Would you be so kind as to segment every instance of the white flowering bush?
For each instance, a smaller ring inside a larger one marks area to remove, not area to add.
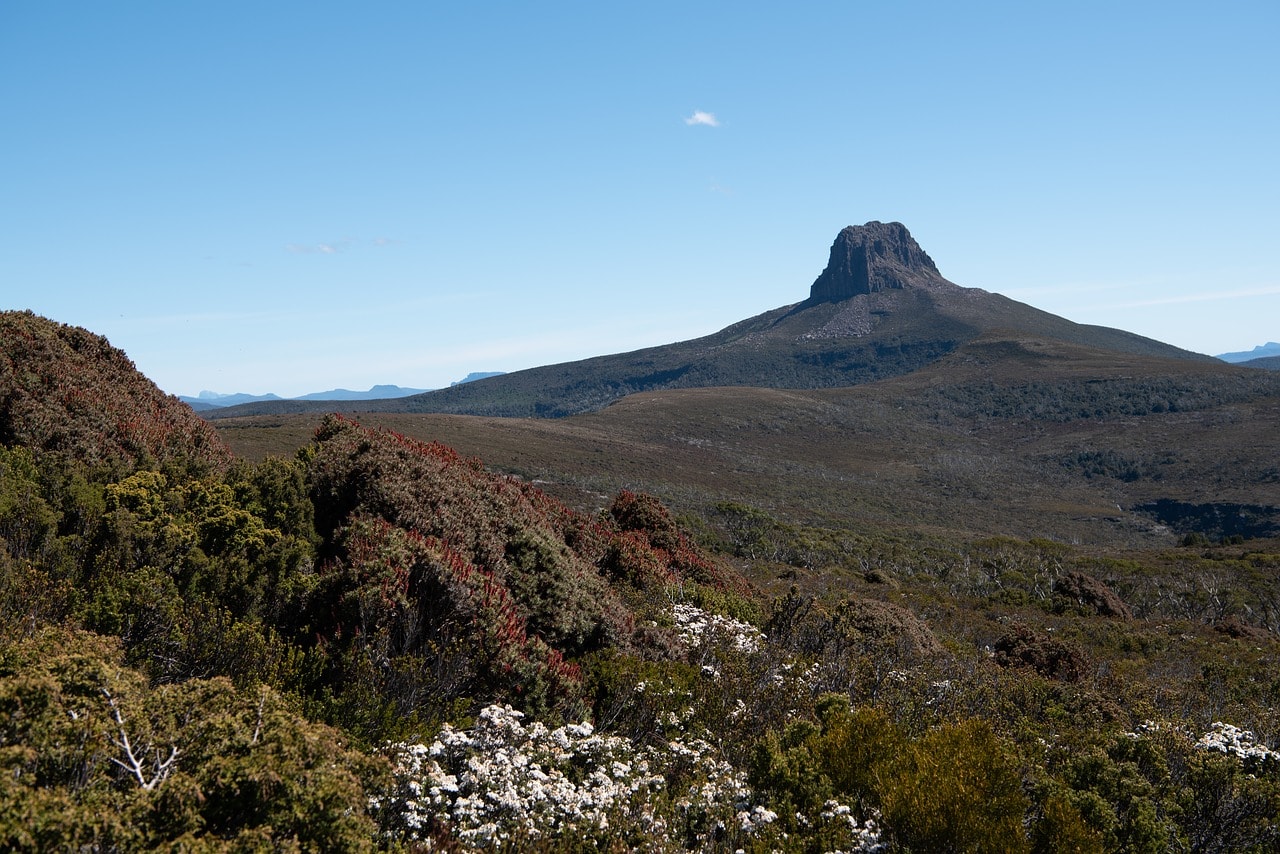
[[[396,831],[413,840],[428,840],[443,827],[463,846],[476,849],[568,836],[580,841],[624,840],[629,846],[661,850],[710,844],[713,839],[753,835],[772,824],[777,815],[761,805],[752,805],[744,774],[719,757],[717,750],[704,739],[676,737],[654,746],[639,747],[626,738],[599,734],[586,722],[551,729],[537,720],[526,724],[523,714],[507,706],[492,705],[482,710],[474,727],[464,730],[446,724],[430,744],[404,743],[389,746],[396,781],[394,792],[374,803]]]
[[[625,731],[634,738],[598,732],[590,722],[573,723],[553,728],[505,705],[486,706],[469,728],[445,725],[429,740],[388,745],[387,753],[393,764],[394,788],[374,803],[390,835],[430,846],[456,843],[469,850],[541,846],[585,848],[609,847],[633,850],[789,849],[806,839],[825,850],[869,853],[885,850],[875,819],[860,823],[850,808],[833,801],[795,815],[751,791],[745,770],[728,761],[707,733],[709,710],[714,709],[718,723],[748,726],[762,697],[755,697],[751,706],[735,691],[747,685],[772,696],[780,690],[776,682],[803,679],[809,672],[789,662],[757,672],[746,662],[758,662],[767,638],[751,624],[681,602],[672,606],[672,622],[694,665],[715,685],[736,685],[730,703],[712,688],[711,700],[654,673],[658,681],[637,680],[627,691],[650,712],[636,717]]]
[[[1280,754],[1257,742],[1253,732],[1222,722],[1214,722],[1210,732],[1203,734],[1196,743],[1197,748],[1216,751],[1235,756],[1243,761],[1260,764],[1271,762],[1280,762]]]
[[[1280,763],[1280,753],[1258,742],[1253,732],[1219,721],[1213,723],[1209,732],[1202,734],[1197,740],[1188,726],[1148,720],[1138,725],[1133,732],[1125,732],[1125,737],[1137,739],[1164,731],[1174,732],[1189,740],[1195,739],[1194,746],[1199,749],[1218,752],[1233,756],[1247,763],[1261,765],[1270,762]]]
[[[829,827],[844,831],[848,835],[842,847],[836,850],[851,852],[849,854],[880,854],[889,848],[882,839],[881,832],[877,822],[878,813],[864,822],[859,822],[851,807],[831,799],[826,801],[818,818]]]
[[[732,648],[745,653],[755,653],[766,638],[756,627],[747,622],[721,615],[707,612],[691,604],[678,603],[673,606],[673,616],[677,632],[688,647],[697,648],[714,638],[724,638]]]
[[[646,831],[660,830],[656,817],[642,814],[654,791],[663,787],[663,777],[651,773],[645,759],[636,756],[628,740],[597,734],[588,722],[551,729],[537,720],[526,726],[523,714],[507,706],[492,705],[482,710],[473,729],[459,730],[446,723],[431,744],[409,743],[392,746],[398,788],[392,802],[410,838],[420,838],[433,823],[447,824],[456,838],[468,846],[485,847],[522,838],[535,839],[571,830],[609,828],[611,816],[637,808],[633,819]]]

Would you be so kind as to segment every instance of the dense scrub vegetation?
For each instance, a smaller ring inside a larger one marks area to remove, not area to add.
[[[577,513],[523,481],[494,474],[447,448],[330,416],[295,458],[239,463],[99,339],[92,364],[80,364],[82,334],[24,315],[5,316],[5,369],[0,426],[0,843],[6,850],[334,850],[466,848],[944,851],[1273,851],[1280,843],[1280,667],[1280,543],[1195,541],[1162,551],[1117,555],[1010,537],[957,542],[860,534],[787,522],[745,502],[727,502],[679,522],[655,497],[623,490],[597,514]]]
[[[0,440],[7,448],[18,445],[70,459],[91,470],[118,474],[136,467],[184,465],[198,471],[220,467],[231,460],[227,450],[207,424],[136,371],[124,353],[112,347],[105,338],[76,327],[53,323],[30,312],[5,311],[0,313]]]
[[[1080,419],[1107,419],[1154,414],[1195,412],[1249,400],[1259,395],[1275,394],[1278,387],[1276,376],[1263,372],[1206,373],[1200,374],[1187,372],[1178,375],[1041,380],[1017,383],[978,380],[935,387],[912,399],[912,405],[940,420],[959,419],[1033,419],[1046,422],[1062,422]]]

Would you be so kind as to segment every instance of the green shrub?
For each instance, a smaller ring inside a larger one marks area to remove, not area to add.
[[[851,710],[847,697],[828,694],[817,700],[817,722],[796,722],[781,732],[768,732],[758,744],[751,765],[751,784],[771,793],[782,815],[816,815],[828,798],[852,805],[864,819],[879,813],[888,835],[906,850],[936,852],[1028,851],[1030,845],[1023,830],[1029,807],[1017,766],[985,721],[973,719],[933,730],[916,740],[907,739],[882,710],[867,707]]]
[[[971,719],[958,724],[944,726],[907,745],[895,758],[877,768],[876,790],[885,825],[901,845],[912,851],[945,852],[1020,852],[1029,850],[1023,824],[1029,805],[1021,789],[1021,780],[1016,763],[1007,755],[986,721]]]
[[[386,785],[386,764],[348,749],[336,730],[301,719],[280,694],[264,686],[241,693],[226,679],[190,680],[179,685],[151,687],[140,673],[125,666],[118,641],[83,632],[50,629],[26,641],[0,649],[0,847],[13,851],[237,848],[241,850],[373,850],[377,827],[368,810],[369,796]]]

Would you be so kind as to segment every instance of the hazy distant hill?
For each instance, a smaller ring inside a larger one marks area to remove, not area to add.
[[[420,394],[429,391],[428,389],[408,388],[391,385],[375,385],[365,392],[339,388],[321,392],[310,393],[291,399],[305,401],[340,401],[390,399]],[[288,400],[273,393],[262,395],[254,395],[242,393],[224,394],[203,390],[198,397],[177,396],[198,412],[232,406],[271,401],[279,401]]]
[[[484,379],[496,376],[501,376],[505,372],[471,372],[461,380],[451,383],[451,387]]]
[[[357,391],[342,388],[302,395],[295,398],[282,398],[276,394],[254,395],[241,393],[233,394],[222,394],[204,390],[198,397],[178,396],[196,412],[207,412],[228,407],[270,402],[287,403],[291,401],[312,402],[353,401],[379,401],[390,400],[427,393],[429,389],[410,388],[389,384],[378,384],[365,391]],[[503,372],[472,372],[462,379],[450,384],[456,386],[496,376],[501,376]],[[276,411],[306,411],[304,407],[283,409]],[[318,409],[332,409],[327,406],[319,406]]]
[[[1280,369],[1280,355],[1253,359],[1238,363],[1242,367],[1256,368],[1275,371]]]
[[[225,394],[206,390],[194,397],[190,396],[178,395],[178,399],[188,404],[193,410],[202,411],[240,404],[283,400],[280,396],[270,393],[263,395],[255,395],[244,393],[235,393]]]
[[[295,399],[302,400],[363,400],[390,399],[420,394],[430,390],[400,387],[396,385],[382,384],[372,386],[368,391],[355,391],[344,389],[339,389],[303,395]]]
[[[1219,354],[1217,358],[1230,363],[1242,363],[1270,357],[1280,357],[1280,343],[1274,342],[1269,342],[1263,345],[1256,346],[1250,351],[1244,351]]]

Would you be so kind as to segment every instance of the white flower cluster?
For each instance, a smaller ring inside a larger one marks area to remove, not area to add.
[[[888,845],[883,839],[878,824],[879,814],[876,810],[864,823],[859,821],[852,808],[834,799],[830,799],[825,802],[816,820],[798,810],[794,817],[799,826],[819,833],[827,844],[840,844],[838,848],[828,848],[825,854],[881,854],[888,850]]]
[[[1175,727],[1171,724],[1148,719],[1137,725],[1135,731],[1122,733],[1124,736],[1131,739],[1138,739],[1164,731],[1173,729],[1181,732],[1186,733],[1185,728]]]
[[[1264,762],[1268,760],[1280,760],[1280,754],[1257,742],[1253,733],[1223,722],[1213,722],[1211,731],[1203,735],[1196,743],[1196,747],[1209,750],[1214,750],[1234,755],[1243,760],[1254,760]]]
[[[835,800],[827,800],[820,817],[825,821],[830,822],[834,821],[843,823],[847,826],[850,837],[850,854],[879,854],[887,849],[887,844],[883,840],[875,818],[870,818],[864,823],[860,823],[850,807]]]
[[[716,749],[705,740],[677,738],[657,747],[638,748],[626,738],[598,734],[588,722],[551,729],[541,722],[523,723],[523,714],[506,705],[485,707],[474,727],[463,731],[446,724],[431,744],[403,743],[390,746],[397,788],[391,799],[375,801],[375,808],[391,809],[410,839],[425,839],[433,824],[447,825],[455,838],[466,847],[482,849],[571,834],[599,839],[621,822],[665,849],[672,819],[688,826],[722,827],[735,816],[743,832],[752,833],[776,819],[776,815],[761,806],[752,807],[744,774],[719,758]],[[671,791],[669,780],[682,780],[681,791]]]
[[[690,604],[678,603],[673,606],[673,615],[676,629],[682,640],[691,648],[698,648],[709,635],[719,635],[727,638],[735,649],[743,652],[752,653],[758,650],[765,637],[757,628],[743,621],[717,614],[712,614]]]
[[[753,833],[763,827],[776,821],[778,817],[777,813],[762,806],[757,805],[751,810],[742,810],[737,813],[737,819],[742,830],[749,833]]]
[[[483,847],[512,840],[514,832],[535,840],[548,831],[584,826],[608,828],[610,814],[664,784],[663,777],[650,773],[646,760],[636,759],[627,739],[598,735],[590,723],[566,725],[552,730],[536,720],[527,727],[522,723],[523,714],[507,706],[492,705],[482,710],[475,727],[467,732],[445,724],[432,745],[402,744],[392,746],[399,788],[399,810],[412,838],[429,825],[433,818],[449,824],[455,836],[464,843]]]

